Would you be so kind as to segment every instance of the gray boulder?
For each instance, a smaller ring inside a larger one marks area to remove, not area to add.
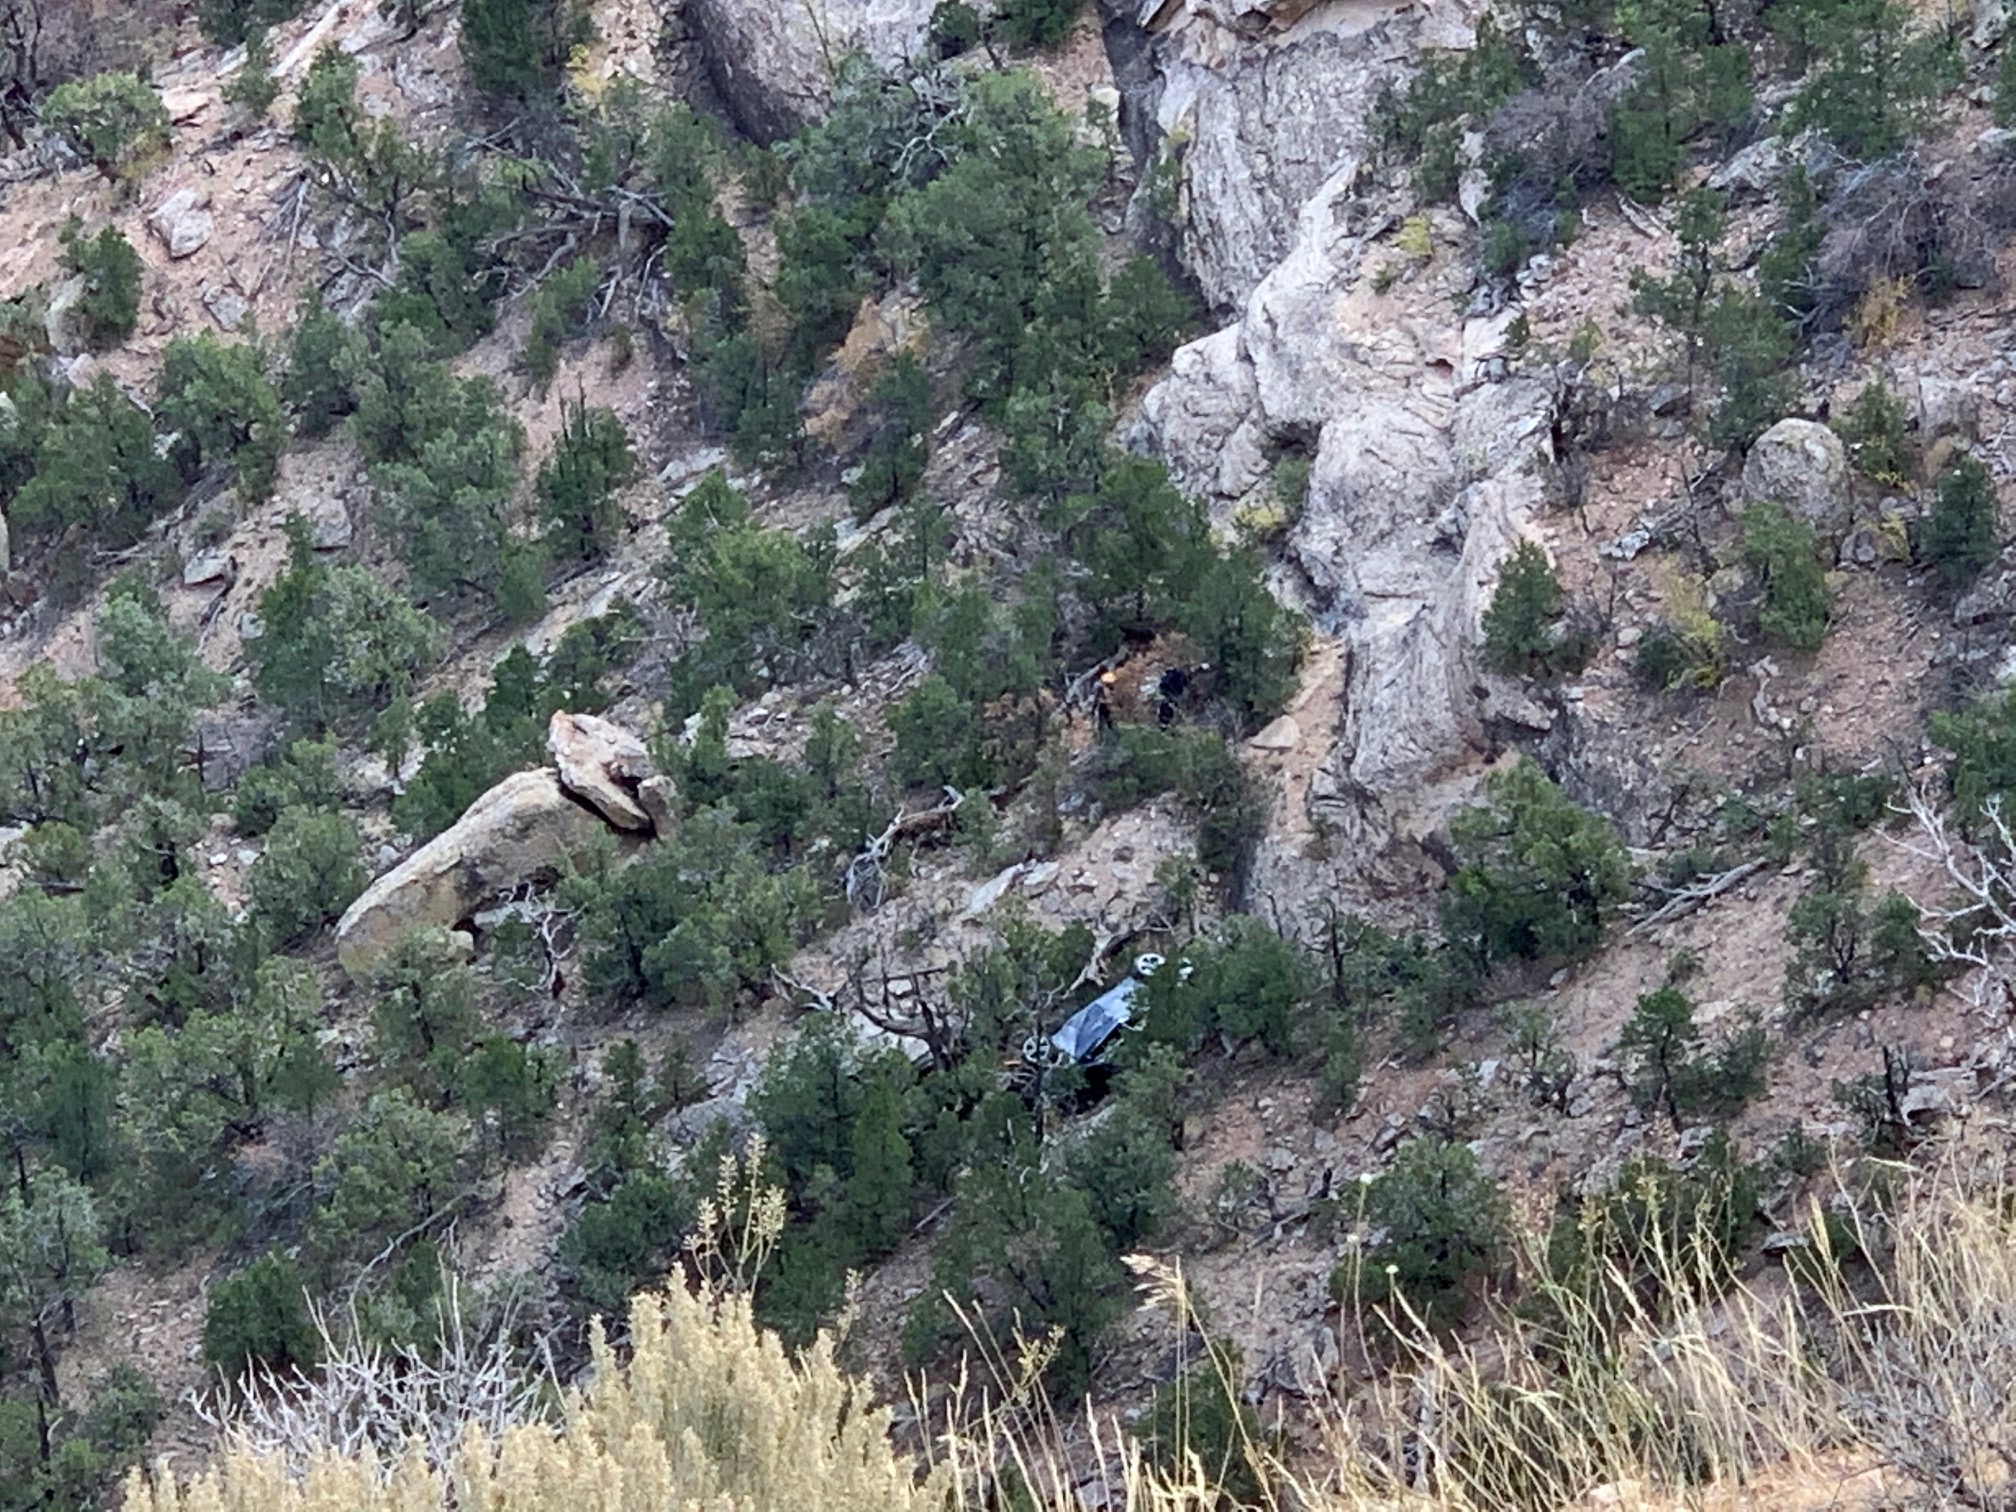
[[[567,795],[554,771],[545,768],[509,775],[472,804],[459,821],[371,884],[339,919],[335,935],[339,962],[352,977],[361,980],[406,932],[423,926],[453,928],[487,902],[526,882],[548,880],[610,830],[597,815]]]
[[[710,78],[739,126],[762,144],[773,143],[822,118],[830,101],[834,66],[851,51],[862,51],[879,66],[888,67],[922,52],[935,0],[689,0],[684,15],[697,40]]]
[[[1852,510],[1848,462],[1842,440],[1827,425],[1790,417],[1772,426],[1753,444],[1743,469],[1742,484],[1745,501],[1781,504],[1791,515],[1808,523],[1830,544],[1838,542],[1850,527]]]
[[[183,188],[170,195],[149,217],[150,228],[167,249],[171,258],[178,260],[188,257],[206,245],[214,231],[214,219],[209,209],[209,194],[190,188]]]

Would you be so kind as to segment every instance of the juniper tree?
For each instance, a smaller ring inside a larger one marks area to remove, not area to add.
[[[1938,478],[1934,507],[1921,524],[1918,545],[1921,558],[1933,565],[1948,592],[1962,589],[1993,561],[2001,545],[1997,491],[1991,471],[1975,456],[1963,453],[1955,458]]]

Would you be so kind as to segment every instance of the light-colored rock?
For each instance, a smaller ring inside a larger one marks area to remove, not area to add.
[[[80,306],[87,291],[87,283],[83,275],[75,275],[59,282],[49,290],[44,308],[45,333],[52,351],[59,356],[70,357],[83,352],[88,341]]]
[[[1217,309],[1236,309],[1296,242],[1303,229],[1298,220],[1342,164],[1362,162],[1368,141],[1367,120],[1381,81],[1392,74],[1392,43],[1384,26],[1367,31],[1325,30],[1273,47],[1241,52],[1227,60],[1172,42],[1164,51],[1157,117],[1162,132],[1185,139],[1181,251],[1207,300]],[[1332,194],[1325,203],[1341,215],[1355,213],[1345,196]]]
[[[1251,739],[1250,744],[1255,750],[1274,752],[1286,752],[1294,749],[1301,743],[1302,730],[1292,715],[1283,714],[1270,723]]]
[[[689,0],[684,12],[710,76],[737,123],[760,142],[772,143],[821,118],[831,100],[833,62],[858,49],[883,68],[921,54],[936,0],[821,0],[816,4],[791,3],[787,0]]]
[[[206,307],[220,328],[226,331],[235,331],[242,325],[250,311],[250,306],[247,300],[239,294],[230,290],[220,290],[212,294],[206,301]]]
[[[215,97],[201,89],[171,89],[162,94],[162,104],[171,122],[179,125],[192,122],[206,111]]]
[[[209,196],[194,189],[184,188],[170,195],[149,217],[148,226],[167,248],[172,259],[186,258],[207,244],[214,231],[214,220],[208,209]]]
[[[353,977],[367,976],[374,965],[408,930],[424,926],[455,927],[486,902],[527,881],[553,876],[568,859],[584,854],[609,826],[564,791],[554,770],[543,768],[510,775],[472,804],[459,821],[371,884],[343,915],[336,928],[338,960]]]
[[[1467,365],[1463,328],[1452,321],[1399,318],[1359,274],[1366,228],[1352,229],[1358,163],[1346,160],[1300,209],[1292,250],[1256,284],[1237,323],[1178,351],[1167,378],[1145,398],[1137,442],[1161,453],[1180,487],[1203,498],[1221,521],[1266,474],[1271,450],[1282,436],[1316,437],[1307,502],[1285,545],[1299,599],[1319,631],[1342,642],[1342,698],[1299,715],[1300,728],[1339,731],[1309,787],[1308,809],[1333,839],[1337,866],[1382,887],[1417,878],[1422,861],[1412,844],[1438,824],[1474,781],[1475,763],[1491,746],[1486,723],[1506,717],[1478,675],[1474,645],[1498,570],[1541,505],[1549,398],[1541,384],[1475,360],[1491,333],[1475,331]],[[1311,886],[1311,880],[1265,872],[1276,860],[1263,853],[1257,888]]]
[[[1761,138],[1738,152],[1713,172],[1707,181],[1708,187],[1726,194],[1733,205],[1763,198],[1771,193],[1792,166],[1792,155],[1784,139],[1775,135]]]
[[[1979,434],[1980,391],[1976,384],[1926,374],[1917,380],[1915,394],[1920,445],[1924,446],[1949,436],[1971,441]]]
[[[192,557],[184,566],[181,579],[183,587],[192,588],[212,584],[224,583],[234,575],[234,565],[230,557],[222,550],[209,550]]]
[[[353,541],[353,526],[349,513],[340,500],[325,501],[322,507],[309,514],[311,548],[318,551],[332,551],[347,548]]]
[[[1837,542],[1852,522],[1847,458],[1841,439],[1824,424],[1790,417],[1771,427],[1755,442],[1746,460],[1742,476],[1743,494],[1748,501],[1782,504],[1793,516],[1808,523],[1830,543]]]
[[[562,788],[621,830],[646,833],[653,829],[653,819],[636,794],[640,784],[657,773],[643,742],[633,733],[609,721],[593,715],[556,711],[550,718],[547,747],[554,760]]]

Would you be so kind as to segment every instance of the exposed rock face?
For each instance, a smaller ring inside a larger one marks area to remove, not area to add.
[[[765,144],[781,140],[820,117],[829,101],[833,68],[849,51],[860,50],[882,67],[921,54],[935,0],[739,0],[689,0],[684,14],[698,41],[711,78],[741,129]]]
[[[554,770],[538,769],[508,776],[470,806],[459,821],[374,882],[346,911],[335,929],[339,961],[352,977],[363,977],[398,939],[411,929],[426,926],[450,928],[474,914],[480,905],[525,881],[554,875],[566,858],[583,853],[608,826],[563,789]]]
[[[643,742],[631,732],[598,716],[556,711],[549,721],[548,748],[556,764],[560,785],[576,799],[589,805],[611,825],[625,831],[649,833],[657,826],[639,796],[640,785],[657,774]]]
[[[1838,541],[1851,525],[1851,504],[1846,453],[1840,438],[1824,424],[1789,417],[1772,426],[1754,444],[1743,467],[1743,491],[1747,501],[1780,503],[1794,516],[1806,522],[1830,542]]]
[[[44,311],[45,333],[53,352],[64,357],[76,355],[86,349],[86,334],[80,306],[87,291],[87,282],[81,274],[58,282],[49,293]]]
[[[1107,51],[1124,97],[1121,127],[1136,158],[1147,157],[1163,138],[1180,145],[1183,165],[1180,254],[1214,308],[1234,311],[1297,240],[1299,213],[1343,164],[1364,159],[1369,114],[1384,82],[1402,75],[1419,48],[1471,46],[1472,26],[1459,0],[1432,0],[1409,8],[1379,0],[1143,0],[1128,19],[1119,0],[1102,0]]]
[[[1144,405],[1142,439],[1162,453],[1180,485],[1206,499],[1221,516],[1268,478],[1271,450],[1287,439],[1315,445],[1307,502],[1286,549],[1317,627],[1342,639],[1348,670],[1331,749],[1308,786],[1308,797],[1359,877],[1400,887],[1418,879],[1423,859],[1403,843],[1427,835],[1470,784],[1498,711],[1474,661],[1478,627],[1502,563],[1541,501],[1544,470],[1526,465],[1547,451],[1549,397],[1538,381],[1498,378],[1504,319],[1468,323],[1410,318],[1360,277],[1361,238],[1349,214],[1358,165],[1346,160],[1301,207],[1293,249],[1258,282],[1237,323],[1184,349]]]

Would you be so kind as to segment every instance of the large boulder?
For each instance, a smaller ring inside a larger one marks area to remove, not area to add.
[[[508,776],[472,804],[457,823],[376,880],[345,912],[335,929],[339,962],[354,977],[362,978],[407,931],[424,926],[455,927],[485,904],[526,882],[552,878],[569,859],[583,855],[609,827],[563,789],[555,771],[541,768]]]
[[[822,117],[830,101],[834,66],[850,52],[860,51],[885,69],[922,52],[935,0],[820,0],[812,5],[791,0],[688,0],[685,12],[712,81],[740,128],[764,145],[781,140]]]
[[[556,711],[549,720],[548,749],[555,762],[561,787],[618,829],[649,834],[657,827],[640,796],[641,785],[657,773],[643,742],[631,732],[598,716]]]
[[[1775,424],[1755,442],[1746,460],[1742,477],[1743,494],[1749,503],[1778,503],[1832,543],[1848,531],[1852,514],[1848,459],[1841,439],[1826,425],[1790,417]]]

